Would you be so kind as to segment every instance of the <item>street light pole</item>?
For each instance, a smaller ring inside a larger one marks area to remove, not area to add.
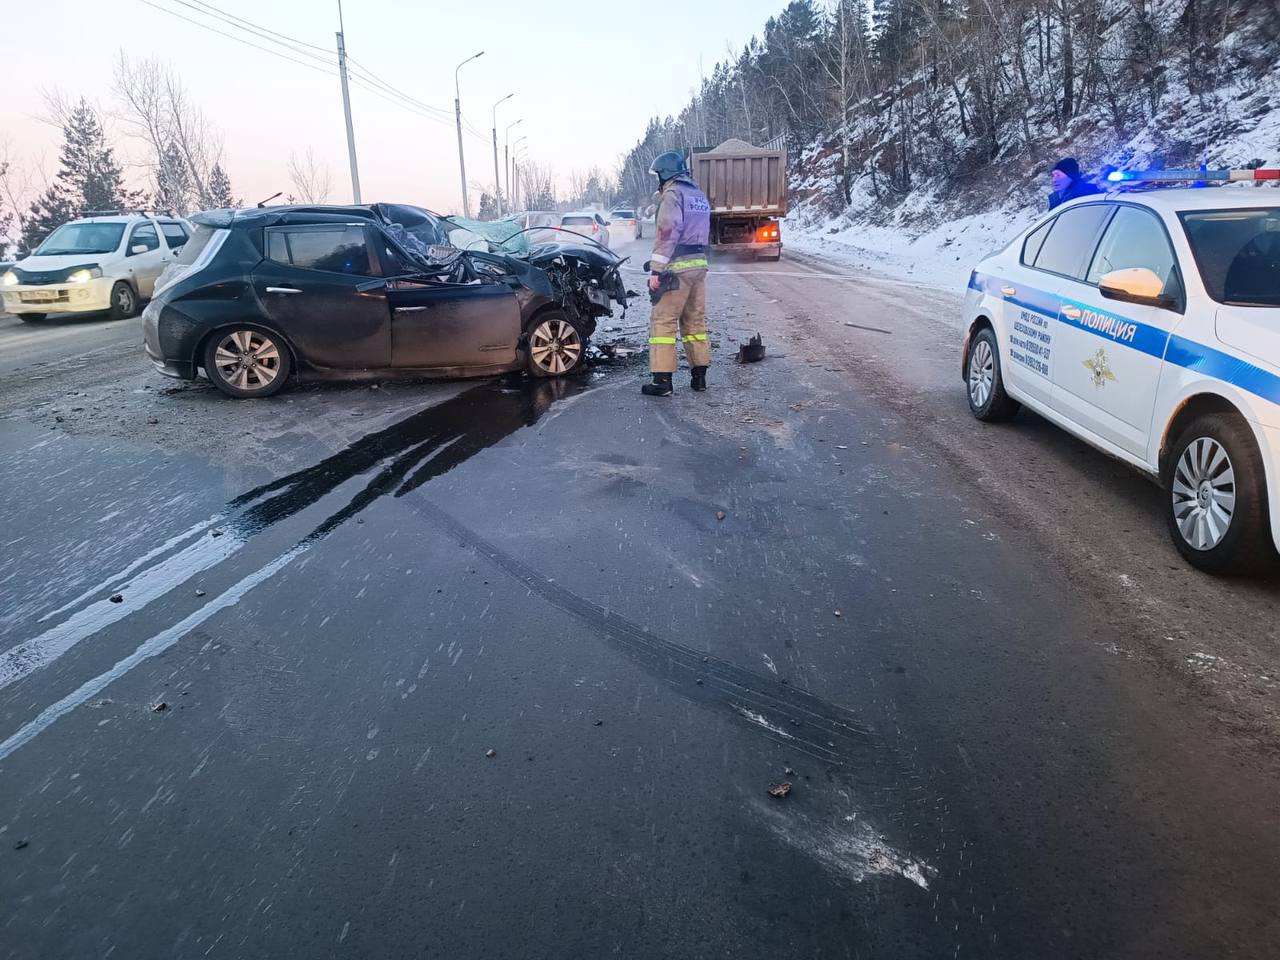
[[[349,156],[350,171],[354,204],[361,204],[361,196],[349,94],[348,79],[341,0],[338,0],[339,24],[340,28],[336,35],[339,68]]]
[[[517,151],[512,160],[513,171],[514,191],[516,202],[512,205],[516,209],[520,208],[518,200],[520,191],[519,172],[518,164],[523,157],[522,151]]]
[[[503,172],[506,178],[505,190],[508,201],[511,201],[510,166],[510,130],[515,126],[523,122],[523,117],[506,126],[504,138]]]
[[[503,214],[502,193],[502,183],[499,172],[497,131],[496,122],[496,113],[497,107],[514,96],[514,93],[510,93],[496,102],[493,107],[493,126],[492,130],[495,185],[499,215]]]
[[[483,55],[483,50],[457,65],[455,72],[455,115],[457,131],[458,151],[464,217],[470,218],[463,143],[462,120],[460,106],[459,72],[462,66]]]

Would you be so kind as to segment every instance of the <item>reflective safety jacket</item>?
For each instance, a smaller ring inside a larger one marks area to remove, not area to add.
[[[653,272],[679,272],[708,268],[707,253],[710,229],[710,204],[706,197],[689,176],[682,175],[671,179],[663,186],[656,218],[656,239],[651,259]]]

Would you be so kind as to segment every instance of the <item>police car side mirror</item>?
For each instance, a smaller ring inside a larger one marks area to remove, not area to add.
[[[135,244],[130,247],[130,255],[136,255],[146,253],[149,248],[144,244],[138,243],[140,244]]]
[[[1168,296],[1164,293],[1165,283],[1154,271],[1144,267],[1115,270],[1103,275],[1099,280],[1099,290],[1105,298],[1174,310],[1176,306],[1175,298]]]

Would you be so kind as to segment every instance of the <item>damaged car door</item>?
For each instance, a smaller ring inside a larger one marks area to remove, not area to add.
[[[391,324],[386,292],[378,259],[370,256],[369,226],[361,223],[278,225],[264,229],[264,259],[253,272],[254,287],[266,314],[295,347],[301,361],[317,367],[340,369],[379,369],[391,365]]]
[[[511,280],[486,264],[477,264],[461,253],[445,272],[426,275],[404,262],[391,245],[384,242],[379,248],[387,275],[386,294],[391,310],[392,366],[398,368],[474,370],[516,367],[519,362],[518,349],[521,332],[521,310]]]

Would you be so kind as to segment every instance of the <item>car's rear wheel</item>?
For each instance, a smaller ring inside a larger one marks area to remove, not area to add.
[[[971,343],[967,368],[967,391],[970,410],[976,418],[985,422],[996,422],[1009,419],[1018,411],[1020,404],[1008,396],[1004,389],[998,348],[994,331],[988,326],[980,330]]]
[[[1176,547],[1186,560],[1199,568],[1214,573],[1257,574],[1272,571],[1277,561],[1271,536],[1264,466],[1249,425],[1235,413],[1212,413],[1197,418],[1183,430],[1169,452],[1164,469],[1167,522]]]
[[[25,313],[21,314],[18,314],[19,319],[27,323],[37,323],[46,319],[47,314],[41,313]]]
[[[119,281],[113,285],[110,298],[110,319],[119,320],[133,317],[137,312],[137,297],[133,289],[127,282]]]
[[[555,310],[540,314],[530,326],[525,353],[527,369],[532,376],[543,378],[565,376],[580,369],[585,359],[585,335],[562,312]]]
[[[258,398],[270,396],[284,387],[291,371],[292,360],[287,346],[279,335],[259,328],[246,326],[216,332],[207,342],[204,352],[204,368],[211,381],[227,395],[238,398]]]

